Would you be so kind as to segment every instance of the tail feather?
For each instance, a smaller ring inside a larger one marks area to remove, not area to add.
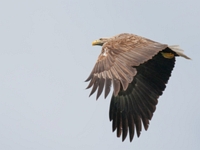
[[[168,46],[172,51],[176,52],[176,54],[183,57],[187,59],[192,59],[190,58],[183,53],[184,51],[177,45],[171,45],[173,46]]]

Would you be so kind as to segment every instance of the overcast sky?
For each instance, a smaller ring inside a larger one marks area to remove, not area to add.
[[[180,149],[185,150],[198,150],[200,146],[200,66],[200,16],[200,0],[131,0],[127,1],[111,0],[110,1],[104,0],[99,1],[89,0],[82,1],[78,0],[36,0],[32,1],[22,0],[1,0],[0,5],[0,125],[0,150],[7,150],[103,150],[139,149],[142,150],[150,149],[159,150],[176,150]],[[179,44],[188,56],[192,58],[192,61],[181,58],[177,58],[176,64],[171,77],[163,94],[159,99],[158,105],[150,124],[148,131],[142,130],[140,138],[134,137],[133,142],[130,143],[128,138],[123,142],[112,131],[112,124],[108,117],[111,94],[105,100],[102,95],[97,102],[95,99],[96,95],[88,97],[90,90],[84,90],[87,85],[84,81],[90,73],[102,48],[100,47],[92,47],[91,42],[101,37],[109,37],[123,32],[133,33],[169,45]]]

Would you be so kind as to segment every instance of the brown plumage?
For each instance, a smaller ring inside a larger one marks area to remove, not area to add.
[[[163,44],[132,34],[125,33],[109,38],[102,38],[93,42],[93,45],[98,45],[102,46],[102,50],[92,71],[86,81],[90,81],[88,88],[92,87],[91,95],[97,90],[96,100],[100,96],[104,88],[104,97],[106,98],[110,91],[111,85],[113,85],[113,95],[111,99],[109,117],[112,122],[113,131],[117,130],[117,137],[122,136],[122,141],[124,141],[129,131],[130,142],[132,140],[136,131],[137,136],[139,137],[143,125],[145,130],[147,130],[151,119],[156,108],[156,105],[158,101],[158,97],[161,95],[165,88],[174,66],[175,62],[175,56],[181,56],[190,59],[176,46],[170,46]]]

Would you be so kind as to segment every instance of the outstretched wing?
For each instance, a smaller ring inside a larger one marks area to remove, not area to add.
[[[146,131],[148,129],[149,121],[151,119],[156,108],[157,100],[164,90],[167,82],[170,76],[174,66],[175,61],[175,57],[168,59],[164,58],[162,54],[158,53],[157,55],[152,58],[152,59],[137,67],[136,66],[137,73],[133,80],[129,85],[126,91],[121,90],[117,96],[112,96],[110,107],[109,117],[113,124],[113,131],[117,130],[117,137],[120,137],[122,133],[122,142],[126,137],[129,130],[130,141],[132,141],[134,134],[136,130],[138,138],[142,128],[142,122]],[[168,48],[162,52],[169,51]]]
[[[134,77],[137,73],[136,67],[150,59],[154,56],[160,51],[168,47],[166,45],[162,44],[137,36],[130,34],[125,35],[115,37],[111,39],[103,45],[101,54],[100,54],[96,63],[91,73],[86,81],[90,81],[88,88],[92,87],[91,96],[97,89],[97,99],[101,94],[105,86],[105,99],[110,91],[111,84],[113,84],[114,90],[114,95],[117,96],[122,86],[122,90],[126,91],[129,85],[133,80]]]

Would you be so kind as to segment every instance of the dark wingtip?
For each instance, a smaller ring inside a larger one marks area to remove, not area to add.
[[[133,138],[133,137],[134,136],[130,137],[130,142],[132,142]]]
[[[97,101],[100,95],[97,95],[96,97],[96,101]]]
[[[91,75],[84,81],[87,82],[92,78],[92,75]]]
[[[141,132],[141,131],[137,131],[137,135],[139,139]]]
[[[89,94],[89,98],[94,92],[90,91],[92,92]]]
[[[84,89],[88,89],[92,87],[89,85]]]
[[[87,79],[83,82],[87,82],[91,79]]]
[[[124,140],[125,140],[127,135],[122,134],[124,135],[122,137],[122,142],[124,142]]]
[[[122,138],[122,142],[124,142],[125,138]]]

